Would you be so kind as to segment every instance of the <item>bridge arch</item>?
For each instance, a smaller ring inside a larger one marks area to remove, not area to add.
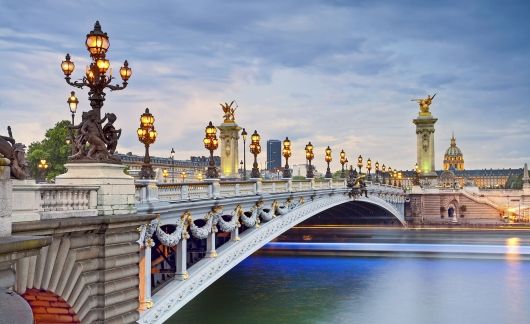
[[[351,198],[346,194],[319,197],[309,201],[283,215],[277,217],[268,222],[262,223],[259,228],[253,228],[242,233],[239,241],[231,241],[224,244],[217,249],[217,258],[205,258],[201,260],[188,270],[189,278],[183,281],[174,280],[160,289],[152,298],[154,303],[153,307],[142,314],[139,323],[162,323],[224,274],[260,248],[297,224],[335,206],[351,202]],[[367,197],[356,198],[357,201],[375,205],[385,209],[403,223],[403,216],[395,206],[374,195]],[[394,203],[399,203],[397,196]]]

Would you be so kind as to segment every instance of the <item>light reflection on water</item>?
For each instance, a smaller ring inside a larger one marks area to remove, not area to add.
[[[166,323],[405,323],[466,323],[528,323],[530,318],[530,262],[517,260],[490,260],[435,258],[384,258],[338,257],[252,256],[229,272],[177,313]]]

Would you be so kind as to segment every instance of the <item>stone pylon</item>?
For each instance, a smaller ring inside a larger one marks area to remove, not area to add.
[[[434,181],[437,177],[435,170],[435,159],[434,136],[435,129],[434,125],[438,119],[433,117],[431,113],[429,111],[425,112],[420,112],[417,118],[412,121],[416,125],[417,145],[417,163],[420,170],[422,178],[432,178]]]
[[[238,171],[239,159],[238,153],[239,149],[238,145],[239,133],[242,128],[237,125],[234,120],[225,120],[223,123],[216,127],[220,130],[221,154],[221,168],[220,172],[221,178],[239,178],[240,176]]]

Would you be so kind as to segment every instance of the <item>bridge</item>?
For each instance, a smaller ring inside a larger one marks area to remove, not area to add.
[[[366,196],[354,192],[346,186],[346,180],[264,181],[258,179],[251,181],[174,184],[161,184],[137,183],[137,212],[147,214],[154,213],[160,216],[148,225],[142,226],[140,241],[144,257],[141,293],[145,307],[140,318],[139,323],[162,323],[215,281],[247,257],[278,236],[301,222],[330,208],[352,202],[384,209],[404,225],[404,210],[405,194],[401,188],[375,183],[368,183]],[[202,250],[188,241],[193,240],[206,240],[206,245]],[[198,257],[189,254],[188,248],[193,248]],[[151,297],[152,286],[154,291]]]

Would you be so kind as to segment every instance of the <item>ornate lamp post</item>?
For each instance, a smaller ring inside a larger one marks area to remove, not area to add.
[[[398,173],[396,169],[394,169],[393,174],[394,182],[394,186],[396,186],[397,188],[398,184],[397,182],[398,178]]]
[[[382,183],[385,184],[386,184],[386,167],[384,163],[382,166]]]
[[[172,160],[171,165],[172,182],[173,184],[175,181],[174,167],[174,163],[175,151],[173,147],[170,152],[171,162]]]
[[[310,141],[305,147],[306,158],[308,162],[306,176],[307,179],[313,179],[314,177],[313,168],[311,164],[311,161],[314,157],[313,148],[314,148]]]
[[[162,175],[164,179],[164,183],[168,182],[167,181],[167,177],[169,176],[169,173],[167,169],[163,169],[162,171]]]
[[[288,164],[288,160],[291,155],[291,141],[290,141],[287,136],[283,142],[283,148],[282,153],[285,159],[285,164],[282,177],[288,179],[286,178],[291,178],[291,171]]]
[[[371,181],[371,168],[372,170],[371,160],[372,159],[368,158],[367,163],[367,168],[368,172],[367,177],[368,179],[366,180]]]
[[[157,137],[157,133],[154,127],[154,116],[150,113],[148,108],[146,108],[144,113],[140,116],[140,126],[137,130],[138,140],[145,145],[145,153],[143,162],[140,173],[139,172],[140,179],[154,179],[155,173],[150,163],[149,146],[155,142]]]
[[[117,117],[113,114],[105,115],[105,119],[101,119],[101,109],[105,100],[105,94],[104,90],[108,88],[112,91],[122,90],[126,88],[132,71],[128,66],[127,60],[119,70],[122,81],[122,84],[111,85],[111,82],[115,79],[112,75],[110,68],[110,61],[106,59],[106,54],[110,44],[108,35],[102,31],[100,24],[96,21],[94,28],[86,37],[86,46],[91,58],[91,63],[86,67],[85,74],[82,79],[75,81],[71,81],[71,76],[76,66],[67,53],[65,60],[61,64],[61,68],[65,76],[66,82],[73,87],[80,88],[88,87],[90,104],[92,110],[86,113],[86,118],[76,128],[85,128],[85,134],[78,133],[75,140],[73,141],[76,153],[72,155],[71,159],[84,159],[106,161],[116,163],[120,160],[112,156],[115,150],[121,131],[114,128],[113,124]],[[101,124],[108,118],[108,122],[102,129]],[[88,149],[85,148],[87,142],[89,146]]]
[[[363,159],[361,155],[359,155],[357,165],[359,169],[359,174],[361,174],[361,172],[363,165]]]
[[[219,178],[218,170],[215,166],[214,155],[213,157],[213,152],[218,146],[218,140],[216,136],[217,129],[213,125],[211,120],[208,125],[205,129],[205,137],[203,141],[206,149],[210,150],[210,155],[208,168],[206,174],[206,178],[210,179],[214,179]]]
[[[40,175],[42,179],[43,183],[45,180],[45,176],[46,170],[47,170],[49,166],[46,160],[45,159],[41,159],[39,162],[39,163],[37,166],[40,171]]]
[[[379,183],[379,163],[380,162],[376,161],[375,166],[376,180],[375,178],[376,183]]]
[[[330,147],[328,146],[325,151],[325,161],[327,164],[327,168],[325,176],[326,179],[331,179],[332,177],[332,175],[330,169],[330,162],[332,161],[332,157],[331,155],[332,151]]]
[[[71,120],[72,118],[71,124],[72,128],[70,128],[70,138],[71,139],[67,140],[67,144],[71,144],[72,155],[75,154],[74,149],[75,151],[74,140],[74,131],[73,126],[75,125],[74,120],[75,114],[77,110],[77,106],[79,102],[78,98],[75,96],[75,92],[71,90],[71,94],[68,98],[67,102],[69,106],[69,109],[71,113]]]
[[[253,166],[251,173],[251,178],[260,178],[260,172],[258,168],[257,157],[257,156],[261,151],[261,147],[259,142],[260,140],[260,136],[257,132],[256,129],[251,136],[250,152],[254,155],[254,159]]]
[[[247,133],[244,127],[241,134],[242,135],[243,143],[243,180],[245,180],[247,179],[246,170],[246,143]]]
[[[389,183],[387,184],[392,185],[393,172],[391,167],[389,165],[388,170],[388,177]]]
[[[402,180],[402,171],[399,171],[397,175],[399,186],[401,188],[403,187]]]
[[[346,155],[344,151],[345,150],[341,150],[340,155],[340,161],[339,159],[341,166],[341,178],[345,178],[345,165],[347,161]]]

